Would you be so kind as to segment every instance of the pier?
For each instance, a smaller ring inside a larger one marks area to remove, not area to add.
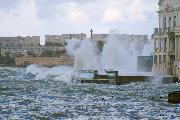
[[[90,83],[105,84],[109,84],[118,85],[127,84],[133,82],[148,82],[154,79],[160,79],[163,84],[174,83],[174,82],[178,82],[178,79],[175,77],[168,76],[166,77],[159,77],[157,78],[156,76],[150,75],[136,74],[118,75],[118,71],[106,71],[106,73],[107,74],[103,75],[98,74],[98,71],[94,70],[95,71],[91,70],[82,70],[80,71],[79,72],[79,76],[78,81],[80,81],[82,83]]]

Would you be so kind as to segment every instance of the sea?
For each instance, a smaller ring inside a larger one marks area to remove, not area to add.
[[[180,90],[180,83],[162,84],[158,79],[151,82],[145,82],[131,83],[123,85],[87,84],[82,84],[75,81],[71,81],[69,78],[72,71],[68,68],[69,69],[51,68],[45,68],[37,66],[32,66],[29,68],[1,67],[0,68],[0,120],[180,120],[180,104],[171,104],[167,102],[169,92]],[[58,76],[62,72],[69,72],[65,75]]]

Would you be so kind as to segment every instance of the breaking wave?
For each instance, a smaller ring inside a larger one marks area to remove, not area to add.
[[[43,67],[39,65],[33,64],[34,65],[29,65],[26,69],[26,74],[31,74],[35,76],[35,80],[47,80],[48,78],[51,79],[58,81],[71,82],[72,78],[73,80],[76,75],[76,70],[75,72],[74,68],[70,67],[52,67],[54,68]]]

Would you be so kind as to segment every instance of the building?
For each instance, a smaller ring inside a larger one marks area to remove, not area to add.
[[[96,43],[99,51],[100,53],[103,49],[104,44],[105,44],[107,39],[109,35],[110,34],[92,34],[92,38]]]
[[[13,58],[14,57],[38,57],[42,56],[44,52],[44,48],[41,46],[36,47],[28,46],[23,46],[25,47],[17,48],[1,48],[0,56],[5,56],[3,57],[8,56],[9,56]]]
[[[152,36],[154,40],[154,50],[153,59],[154,57],[153,64],[153,70],[156,75],[170,75],[177,76],[179,72],[178,69],[179,69],[180,53],[180,0],[160,0],[158,4],[159,6],[159,11],[157,12],[159,16],[159,27],[154,29],[154,32]]]
[[[65,40],[73,39],[73,38],[82,40],[86,38],[86,34],[82,33],[80,34],[69,34],[55,35],[45,35],[45,45],[48,46],[56,46],[61,47],[62,45],[62,48],[65,44]]]
[[[102,41],[106,41],[106,40],[110,34],[92,34],[92,39],[96,41],[97,42]]]
[[[1,48],[21,48],[25,46],[31,46],[35,47],[40,46],[40,36],[35,36],[29,37],[31,36],[24,37],[19,36],[15,37],[0,37],[0,44]]]
[[[47,57],[50,55],[52,57],[61,57],[63,55],[67,54],[65,47],[66,43],[66,40],[69,40],[74,38],[75,39],[79,39],[81,40],[86,39],[86,34],[82,33],[80,34],[70,34],[54,35],[45,35],[45,45],[44,52],[44,56],[48,56]],[[49,54],[50,53],[52,54]]]
[[[71,39],[73,38],[82,40],[86,38],[86,34],[82,33],[80,34],[62,34],[62,37],[64,40]]]
[[[29,54],[32,55],[36,56],[40,56],[41,51],[40,47],[41,49],[40,42],[40,36],[35,36],[29,37],[31,36],[24,37],[19,36],[15,37],[0,37],[0,48],[1,54],[0,54],[1,56],[5,56],[7,55],[11,57],[19,57],[28,56]]]
[[[45,45],[48,46],[60,46],[58,47],[63,46],[64,46],[64,41],[61,35],[45,35]]]
[[[20,57],[27,56],[27,50],[21,49],[15,49],[5,48],[1,48],[1,56],[6,57],[4,56],[15,57]]]

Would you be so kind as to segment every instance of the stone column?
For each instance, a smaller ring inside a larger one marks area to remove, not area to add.
[[[175,60],[177,61],[180,60],[180,35],[177,35],[176,37],[175,50],[175,56],[176,54],[175,58],[176,56]]]
[[[178,42],[177,39],[178,41],[178,36],[175,36],[175,61],[177,61],[178,57],[178,50],[177,52],[178,49],[178,45],[177,47]]]
[[[167,51],[170,52],[170,40],[168,36],[167,39]]]

